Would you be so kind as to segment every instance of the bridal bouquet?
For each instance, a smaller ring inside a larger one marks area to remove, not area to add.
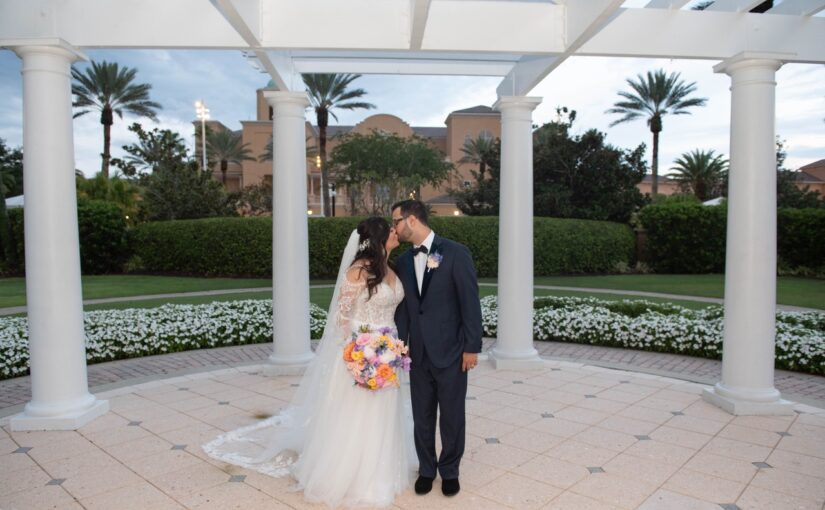
[[[407,354],[408,350],[407,346],[393,335],[393,331],[389,328],[382,328],[376,331],[372,330],[365,325],[352,334],[352,338],[344,347],[343,358],[357,386],[370,390],[375,391],[391,387],[399,388],[398,370],[409,371],[411,360]]]

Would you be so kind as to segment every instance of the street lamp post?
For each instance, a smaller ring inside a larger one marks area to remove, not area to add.
[[[207,165],[206,147],[205,128],[205,123],[209,118],[209,110],[203,101],[199,100],[195,102],[197,117],[201,122],[202,161],[202,171],[206,171]]]
[[[335,217],[336,199],[336,185],[334,182],[330,184],[331,193],[330,191],[331,201],[331,216]]]

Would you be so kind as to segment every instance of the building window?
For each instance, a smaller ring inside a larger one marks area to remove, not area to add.
[[[464,180],[463,183],[463,185],[465,189],[469,189],[471,186],[471,185],[470,181],[466,180]]]
[[[489,141],[493,139],[493,135],[490,131],[486,129],[482,129],[479,133],[479,138],[481,138]]]
[[[464,139],[464,143],[465,145],[469,144],[472,140],[472,137],[470,133],[466,133]]]
[[[269,120],[273,120],[274,114],[273,106],[272,108],[271,105],[268,109],[268,118]]]

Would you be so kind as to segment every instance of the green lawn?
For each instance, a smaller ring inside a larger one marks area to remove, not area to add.
[[[84,299],[91,299],[212,290],[267,287],[271,286],[271,279],[196,278],[122,275],[83,276]],[[536,285],[543,285],[643,291],[719,298],[723,297],[724,275],[609,275],[605,276],[565,276],[536,278]],[[779,277],[778,282],[778,302],[782,304],[825,309],[825,280],[820,280],[790,277]],[[86,310],[138,307],[145,308],[158,306],[165,303],[187,303],[192,304],[243,299],[260,299],[271,297],[270,291],[248,293],[136,301],[85,306]],[[0,308],[25,305],[25,281],[21,278],[0,278]],[[581,297],[593,296],[602,299],[616,300],[634,298],[626,295],[536,289],[536,295],[576,296]],[[310,290],[311,301],[324,308],[328,306],[332,293],[331,287]],[[646,298],[658,302],[670,302],[691,308],[702,308],[709,304],[688,301]],[[495,287],[481,286],[481,296],[495,294]],[[313,281],[312,284],[331,284],[331,281]],[[495,283],[495,279],[482,279],[482,282]]]

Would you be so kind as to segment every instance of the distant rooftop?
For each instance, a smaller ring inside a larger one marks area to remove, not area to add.
[[[450,115],[462,114],[463,115],[483,114],[488,115],[498,115],[501,113],[488,106],[482,105],[478,105],[476,106],[451,112]]]

